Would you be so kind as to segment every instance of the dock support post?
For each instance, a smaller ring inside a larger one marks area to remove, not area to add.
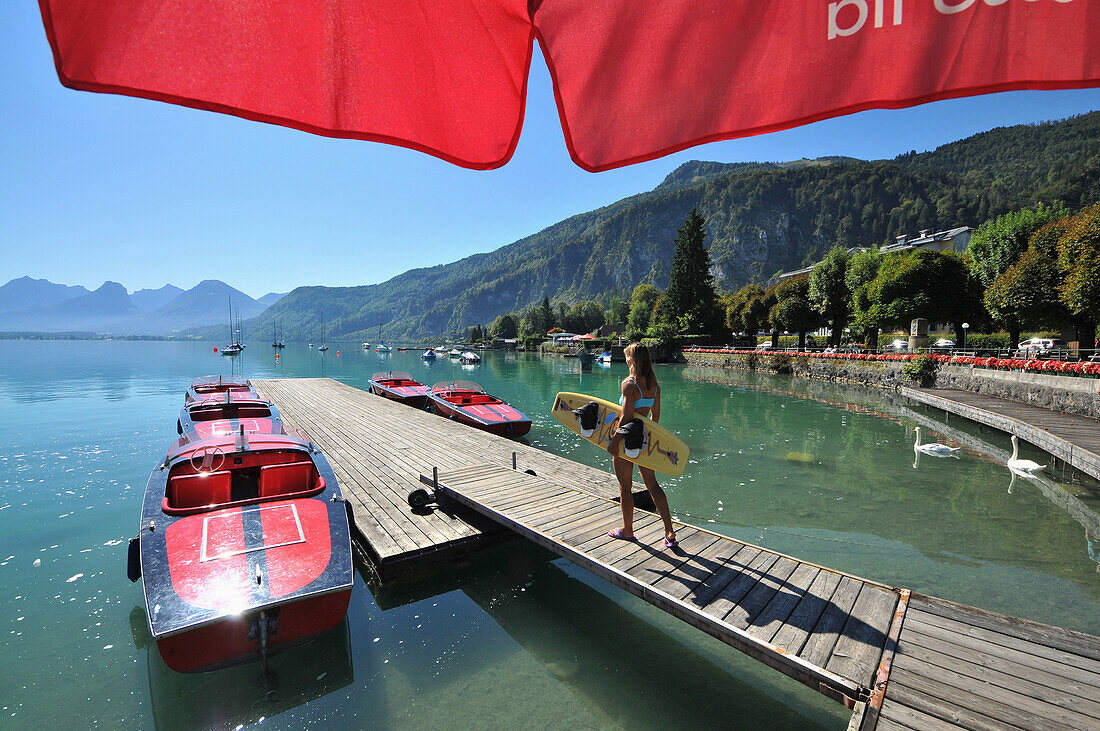
[[[438,467],[433,466],[433,479],[432,483],[433,487],[433,492],[438,491]]]
[[[512,453],[512,469],[515,470],[517,469],[517,454],[514,450]]]

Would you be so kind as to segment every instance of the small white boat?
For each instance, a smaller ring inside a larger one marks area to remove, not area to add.
[[[365,350],[369,350],[371,346],[372,345],[368,342],[362,342],[361,347]]]
[[[596,357],[597,362],[602,363],[608,363],[608,364],[612,362],[612,353],[609,351],[605,351]]]
[[[422,359],[428,361],[435,360],[437,356],[434,350],[428,349],[421,355]]]
[[[392,352],[392,348],[383,343],[378,345],[375,349],[376,352],[383,353],[387,353]]]
[[[460,361],[463,363],[472,364],[481,362],[481,356],[473,351],[463,351],[460,356]]]
[[[449,356],[457,358],[461,357],[462,353],[457,347],[449,351]]]

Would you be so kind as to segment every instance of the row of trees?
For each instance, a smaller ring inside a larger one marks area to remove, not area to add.
[[[844,331],[849,328],[874,347],[879,330],[903,329],[916,316],[951,325],[960,334],[962,322],[970,320],[977,328],[1003,328],[1009,331],[1011,343],[1017,342],[1022,329],[1074,326],[1090,344],[1100,312],[1100,204],[1071,216],[1061,205],[1043,206],[1003,215],[982,226],[973,236],[966,254],[922,250],[882,254],[874,249],[852,253],[836,247],[806,276],[788,279],[766,289],[756,284],[747,285],[726,300],[726,324],[732,331],[753,334],[761,330],[798,332],[800,348],[805,346],[805,332],[828,326],[832,331],[831,343],[838,344]]]

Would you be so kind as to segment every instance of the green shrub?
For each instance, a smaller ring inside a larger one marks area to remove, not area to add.
[[[923,387],[930,387],[935,381],[939,365],[931,356],[925,355],[923,356],[917,356],[903,365],[902,371],[906,379],[914,382]]]

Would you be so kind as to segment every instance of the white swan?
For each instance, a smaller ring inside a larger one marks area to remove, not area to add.
[[[915,427],[916,439],[914,446],[914,450],[923,453],[938,456],[950,456],[961,449],[958,447],[950,447],[946,445],[938,443],[921,444],[921,431],[920,427]]]
[[[1008,469],[1026,476],[1045,470],[1046,466],[1030,460],[1022,459],[1018,459],[1018,439],[1016,435],[1012,435],[1011,440],[1013,448],[1012,454],[1007,463]]]

